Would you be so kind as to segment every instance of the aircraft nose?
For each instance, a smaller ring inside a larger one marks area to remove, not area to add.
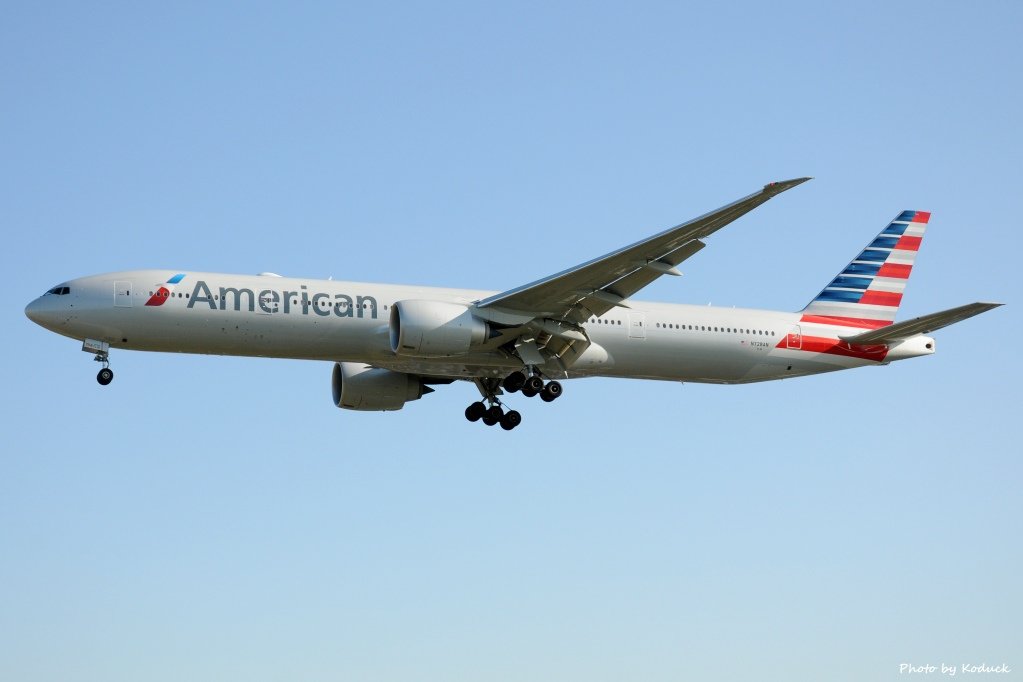
[[[43,322],[43,313],[42,309],[41,298],[37,298],[28,304],[25,309],[26,316],[32,321],[41,325]]]
[[[60,324],[61,318],[60,310],[56,306],[52,296],[46,296],[35,299],[26,306],[25,311],[26,316],[35,323],[47,329],[53,330],[55,326]]]

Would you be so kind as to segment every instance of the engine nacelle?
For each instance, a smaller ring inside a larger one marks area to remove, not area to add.
[[[489,333],[488,324],[473,315],[465,304],[424,300],[404,300],[393,304],[390,313],[390,346],[392,351],[398,355],[414,357],[444,357],[464,355],[470,348],[487,340]]]
[[[373,368],[362,363],[341,362],[334,365],[332,379],[332,391],[334,404],[339,408],[363,411],[391,411],[401,409],[406,402],[417,399],[434,390],[423,384],[419,378],[411,375],[380,368]]]

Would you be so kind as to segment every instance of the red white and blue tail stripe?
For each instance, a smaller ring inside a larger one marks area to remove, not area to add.
[[[842,326],[872,329],[890,325],[894,321],[899,306],[930,216],[930,212],[916,211],[903,211],[803,310],[803,321]]]

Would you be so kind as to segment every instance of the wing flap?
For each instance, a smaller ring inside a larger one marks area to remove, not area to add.
[[[927,334],[1003,305],[999,303],[983,302],[977,302],[930,314],[858,334],[839,337],[848,343],[858,345],[895,343],[920,334]]]

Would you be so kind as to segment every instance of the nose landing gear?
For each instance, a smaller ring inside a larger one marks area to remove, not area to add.
[[[109,367],[109,344],[106,342],[98,341],[91,339],[86,339],[83,343],[82,351],[94,354],[94,361],[102,363],[102,368],[97,375],[97,382],[101,385],[105,386],[111,383],[114,377],[114,373]]]

